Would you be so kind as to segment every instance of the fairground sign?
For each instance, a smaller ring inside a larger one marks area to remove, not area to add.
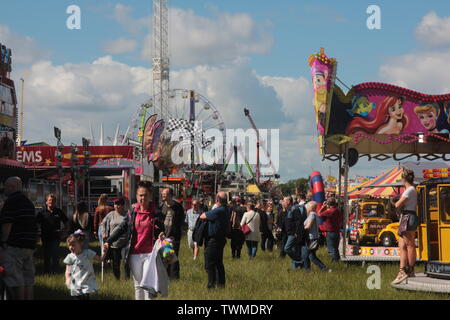
[[[28,167],[42,168],[55,167],[56,165],[56,154],[57,148],[54,146],[40,146],[28,147],[25,146],[17,148],[17,161],[21,162]],[[89,148],[91,154],[89,158],[90,166],[103,163],[105,164],[104,160],[119,159],[133,160],[133,146],[93,146]],[[71,147],[64,147],[62,151],[63,159],[62,163],[63,167],[69,167],[73,164],[71,160],[72,154]],[[83,152],[83,146],[78,146],[78,151],[77,156],[79,165],[83,164],[84,157]]]

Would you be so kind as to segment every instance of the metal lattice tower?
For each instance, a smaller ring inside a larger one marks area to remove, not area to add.
[[[159,114],[160,118],[165,120],[168,118],[169,100],[169,79],[170,72],[169,49],[169,21],[168,0],[153,0],[153,80],[153,102],[156,112]]]

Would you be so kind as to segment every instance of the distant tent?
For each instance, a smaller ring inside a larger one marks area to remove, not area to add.
[[[368,196],[382,198],[386,198],[393,197],[400,194],[404,189],[401,183],[402,166],[398,166],[386,172],[365,183],[363,187],[359,188],[356,188],[350,192],[349,191],[349,196],[353,197],[358,196]]]
[[[247,193],[251,193],[258,194],[261,192],[257,185],[253,185],[255,184],[251,185],[248,185],[246,191]]]

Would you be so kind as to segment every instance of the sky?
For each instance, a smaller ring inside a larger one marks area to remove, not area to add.
[[[225,1],[171,0],[169,21],[171,70],[171,87],[194,89],[211,100],[223,117],[227,128],[250,128],[241,110],[248,106],[259,128],[280,129],[280,173],[283,181],[309,175],[313,169],[336,175],[337,163],[322,160],[318,152],[309,68],[307,62],[309,55],[323,47],[328,56],[338,59],[338,77],[348,85],[372,81],[392,83],[430,94],[450,93],[450,7],[447,0],[411,1],[354,0],[338,1],[280,0],[231,0]],[[0,12],[0,42],[13,49],[13,77],[19,90],[19,78],[25,78],[25,98],[24,139],[30,142],[44,141],[54,143],[53,126],[63,127],[63,143],[80,142],[82,136],[88,136],[90,121],[97,135],[102,122],[107,136],[113,136],[117,123],[124,129],[131,123],[138,106],[151,97],[151,26],[152,2],[139,0],[116,1],[70,0],[17,0],[3,3]],[[351,174],[372,175],[389,169],[396,163],[362,160],[351,170]],[[81,10],[81,30],[69,30],[66,25],[69,5],[78,5]],[[367,29],[367,8],[374,4],[381,8],[381,30]]]

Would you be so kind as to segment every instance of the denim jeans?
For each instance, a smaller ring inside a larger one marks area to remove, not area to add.
[[[295,268],[300,265],[301,265],[302,261],[302,259],[301,246],[299,245],[297,237],[293,236],[294,235],[289,235],[287,239],[287,241],[284,250],[288,256],[292,259],[292,267]]]
[[[256,255],[258,247],[258,242],[256,241],[246,241],[246,243],[248,250],[248,254],[249,258],[254,258]]]
[[[303,266],[305,270],[305,271],[309,271],[311,268],[311,262],[318,266],[320,270],[325,270],[327,269],[326,265],[316,256],[317,249],[313,250],[309,250],[306,244],[302,248]]]
[[[326,240],[328,253],[331,258],[333,262],[337,262],[340,260],[339,247],[340,236],[339,232],[327,232],[326,236]]]

